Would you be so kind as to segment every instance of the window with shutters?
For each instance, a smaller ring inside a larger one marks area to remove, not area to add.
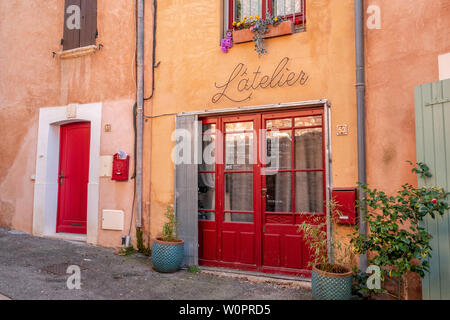
[[[231,30],[233,27],[233,21],[242,21],[244,17],[248,17],[257,15],[260,17],[265,18],[269,15],[276,16],[282,16],[289,20],[293,21],[297,30],[303,29],[305,22],[305,4],[306,0],[224,0],[225,15],[224,19],[225,23],[224,30]]]
[[[97,30],[97,0],[65,0],[64,17],[64,33],[62,41],[63,50],[67,50],[94,45],[96,44]]]

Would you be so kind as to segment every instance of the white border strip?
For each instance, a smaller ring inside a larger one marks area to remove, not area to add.
[[[240,107],[235,108],[219,109],[208,110],[189,112],[183,112],[176,114],[177,116],[190,115],[200,115],[198,116],[217,114],[223,114],[241,112],[257,111],[261,111],[273,109],[288,108],[310,107],[317,106],[321,106],[325,105],[330,106],[329,100],[325,99],[320,100],[311,100],[307,101],[293,102],[274,104],[263,105]]]
[[[39,118],[38,141],[36,160],[36,179],[34,189],[33,220],[33,234],[40,236],[60,237],[56,230],[58,187],[59,147],[59,133],[60,125],[72,122],[89,121],[91,125],[89,175],[87,203],[87,234],[85,238],[88,243],[97,244],[98,238],[99,177],[100,163],[100,145],[101,129],[102,107],[102,103],[90,103],[92,104],[77,105],[76,118],[68,120],[66,112],[67,106],[58,107],[40,108]],[[80,235],[74,234],[72,238],[75,240],[80,240]],[[72,234],[65,234],[60,236],[66,239]]]

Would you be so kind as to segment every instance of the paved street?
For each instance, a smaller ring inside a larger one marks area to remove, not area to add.
[[[77,242],[35,237],[25,234],[0,228],[0,299],[163,299],[280,299],[284,300],[299,299],[311,299],[311,291],[267,282],[253,282],[231,277],[221,277],[203,272],[193,273],[182,271],[172,274],[159,274],[152,269],[150,259],[139,254],[126,257],[115,255],[112,249],[97,247]],[[68,290],[66,283],[69,276],[66,272],[68,265],[79,265],[81,270],[81,289]]]

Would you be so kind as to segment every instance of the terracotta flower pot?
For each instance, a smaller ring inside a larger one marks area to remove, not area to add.
[[[285,35],[292,34],[294,31],[294,25],[292,21],[284,21],[279,24],[275,26],[271,25],[268,26],[268,32],[263,35],[263,38],[267,38]],[[233,30],[233,43],[240,43],[252,41],[254,36],[254,32],[249,29],[244,29],[240,30]]]
[[[172,242],[163,241],[161,238],[158,238],[153,241],[152,250],[152,262],[153,266],[156,271],[166,273],[175,272],[179,270],[184,256],[184,240],[179,240]]]
[[[317,265],[312,268],[312,279],[311,277],[312,285],[312,291],[313,295],[316,300],[348,300],[351,298],[352,286],[352,272],[350,269],[343,266],[335,265],[346,271],[342,273],[333,273],[320,270]]]

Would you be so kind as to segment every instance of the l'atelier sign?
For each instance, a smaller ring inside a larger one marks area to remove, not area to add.
[[[217,82],[214,83],[215,87],[221,91],[213,95],[212,100],[213,104],[219,102],[223,97],[233,102],[242,102],[248,100],[252,97],[253,91],[259,88],[263,89],[287,86],[292,86],[297,85],[304,86],[307,82],[310,76],[302,70],[297,73],[297,72],[289,70],[287,66],[290,60],[288,57],[284,57],[278,64],[271,75],[265,75],[261,76],[261,69],[260,65],[253,74],[251,78],[246,65],[242,63],[237,64],[226,82],[222,85],[218,85]],[[248,92],[245,97],[241,99],[230,97],[229,93],[234,87],[239,92]]]

